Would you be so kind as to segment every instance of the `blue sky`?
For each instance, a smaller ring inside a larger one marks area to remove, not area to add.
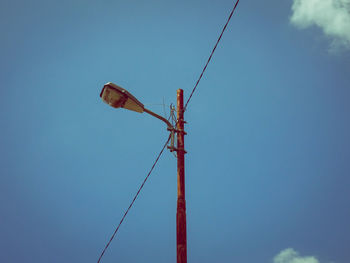
[[[0,76],[1,80],[0,99],[1,142],[0,153],[0,262],[95,262],[139,187],[168,136],[164,124],[148,115],[109,107],[101,101],[99,94],[104,83],[111,81],[128,90],[151,110],[164,115],[163,104],[176,103],[176,89],[182,88],[187,99],[234,4],[229,0],[215,1],[43,1],[3,0],[0,4]],[[349,105],[350,25],[349,0],[320,0],[253,1],[241,0],[206,72],[186,111],[186,183],[188,246],[188,262],[293,263],[348,263],[350,258],[349,199],[350,144]],[[176,262],[175,235],[176,191],[176,159],[171,153],[165,152],[101,262]]]

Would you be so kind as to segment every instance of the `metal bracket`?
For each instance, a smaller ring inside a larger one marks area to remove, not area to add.
[[[173,152],[175,149],[174,144],[174,140],[175,130],[174,128],[172,129],[168,129],[171,133],[170,144],[171,145],[166,147],[171,151],[169,152]]]
[[[172,122],[173,127],[172,129],[168,128],[168,132],[169,130],[171,133],[170,146],[166,146],[168,147],[166,148],[170,150],[170,152],[174,152],[183,151],[184,153],[188,153],[183,149],[180,149],[176,147],[175,146],[175,133],[177,133],[181,132],[185,135],[187,135],[187,134],[184,130],[180,129],[181,130],[177,129],[176,128],[175,124],[176,125],[178,121],[174,113],[175,113],[176,110],[172,103],[170,106],[170,117],[172,118],[173,124]],[[182,120],[185,125],[187,122],[183,120]]]
[[[188,135],[187,134],[184,130],[179,130],[174,128],[172,129],[168,129],[171,133],[170,146],[166,146],[168,147],[166,148],[170,150],[170,152],[174,152],[183,151],[184,153],[188,153],[183,148],[181,149],[174,146],[175,142],[175,133],[182,132],[183,132],[184,135]]]

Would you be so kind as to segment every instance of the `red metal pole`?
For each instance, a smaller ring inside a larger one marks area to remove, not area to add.
[[[177,229],[177,263],[187,263],[187,245],[186,222],[186,212],[185,189],[185,175],[184,166],[185,168],[184,157],[185,153],[184,146],[184,135],[186,134],[184,131],[184,123],[183,94],[183,90],[178,88],[177,93],[177,131],[177,174],[178,188],[177,211],[176,219]]]

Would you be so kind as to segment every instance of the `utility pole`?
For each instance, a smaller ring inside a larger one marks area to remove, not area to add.
[[[177,231],[177,263],[187,263],[187,244],[186,221],[186,212],[185,189],[185,163],[184,156],[186,152],[184,148],[184,135],[186,134],[184,130],[184,119],[183,96],[183,90],[178,88],[177,93],[177,150],[177,178],[178,188],[177,211],[176,217]]]
[[[177,263],[187,263],[187,244],[186,221],[185,181],[185,162],[184,157],[186,153],[184,145],[184,137],[186,133],[183,128],[185,123],[184,119],[183,90],[178,88],[177,93],[177,123],[175,127],[165,118],[145,108],[143,104],[137,100],[134,96],[124,89],[111,82],[107,82],[104,86],[100,94],[100,96],[105,103],[115,108],[123,108],[141,113],[145,112],[161,120],[166,123],[171,134],[171,146],[169,148],[171,152],[176,150],[177,154],[177,173],[178,195],[177,203],[176,224],[177,252]],[[110,243],[123,220],[129,209],[128,209],[125,214],[109,242],[103,251],[98,261],[99,262]],[[177,148],[174,147],[174,133],[177,132]],[[129,208],[131,207],[143,185],[143,183],[131,204]]]

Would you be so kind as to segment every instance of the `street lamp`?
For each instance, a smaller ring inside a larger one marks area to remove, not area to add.
[[[161,120],[167,124],[169,130],[173,130],[171,123],[166,119],[159,115],[145,108],[143,104],[140,102],[131,94],[126,90],[120,87],[113,83],[109,82],[104,85],[104,86],[100,94],[100,96],[104,102],[115,108],[124,108],[133,111],[141,113],[145,112]]]
[[[167,124],[167,128],[171,133],[171,146],[169,147],[170,151],[177,151],[177,175],[178,197],[177,202],[176,225],[177,251],[177,263],[187,263],[187,242],[186,219],[185,183],[185,161],[184,156],[186,152],[184,148],[184,137],[185,133],[184,128],[185,121],[184,120],[183,95],[183,89],[177,89],[177,118],[176,127],[173,127],[169,121],[163,117],[145,108],[143,104],[127,91],[113,83],[109,82],[104,85],[104,86],[100,94],[100,96],[104,102],[115,108],[123,108],[141,113],[145,112],[161,120]],[[177,144],[174,148],[174,134],[177,133]]]

